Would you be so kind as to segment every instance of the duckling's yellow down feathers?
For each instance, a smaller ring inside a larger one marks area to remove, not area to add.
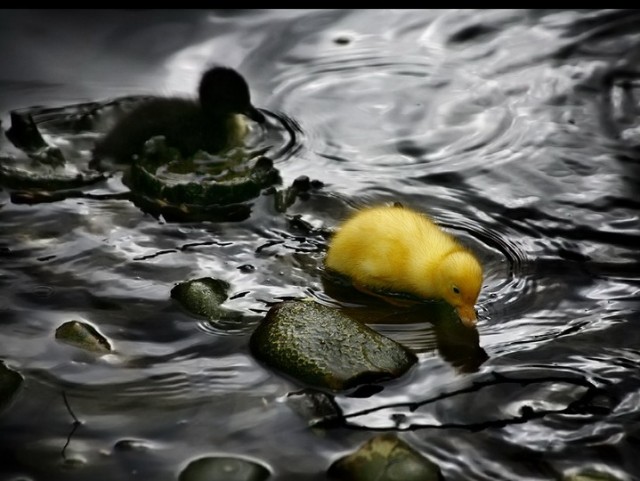
[[[346,220],[332,238],[325,262],[327,268],[350,278],[356,287],[392,292],[407,293],[428,299],[444,299],[456,309],[461,320],[468,325],[474,325],[476,321],[475,306],[481,287],[482,281],[482,267],[472,252],[464,247],[451,235],[445,232],[425,215],[404,207],[382,206],[362,209]]]

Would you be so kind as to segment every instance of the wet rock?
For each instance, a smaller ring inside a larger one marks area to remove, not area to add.
[[[334,39],[334,43],[336,43],[338,45],[347,45],[351,43],[352,42],[352,38],[349,38],[351,37],[344,35],[342,35],[335,38]]]
[[[333,463],[329,469],[328,474],[335,479],[353,481],[444,481],[438,466],[423,456],[406,443],[399,439],[395,435],[385,434],[370,439],[355,452],[340,459]]]
[[[218,318],[227,311],[220,306],[228,297],[229,283],[222,280],[205,277],[184,282],[177,284],[171,291],[171,297],[177,300],[186,310],[195,315],[209,319],[209,320]]]
[[[152,444],[147,441],[139,439],[121,439],[115,443],[113,447],[114,451],[126,452],[135,451],[147,451],[152,449]]]
[[[563,481],[622,481],[621,479],[609,473],[599,471],[592,469],[587,469],[585,470],[580,470],[570,474],[566,474],[560,479]]]
[[[308,425],[312,426],[319,422],[329,418],[334,419],[342,418],[343,415],[341,409],[332,396],[322,391],[318,391],[313,389],[304,389],[300,391],[287,394],[287,405],[291,407],[296,413],[308,421]]]
[[[123,180],[131,192],[131,200],[142,210],[156,217],[162,217],[169,222],[240,221],[248,218],[251,214],[251,200],[260,195],[262,189],[280,182],[280,174],[273,166],[273,161],[265,157],[260,157],[253,162],[245,162],[245,167],[234,170],[223,176],[185,174],[185,179],[197,175],[198,181],[175,182],[176,173],[171,176],[157,175],[156,171],[159,166],[173,163],[193,165],[193,159],[186,161],[176,158],[174,154],[165,152],[149,164],[142,162],[133,164],[130,171]],[[174,169],[187,169],[186,165],[182,165]]]
[[[87,459],[81,456],[76,455],[74,456],[70,456],[65,458],[61,461],[61,465],[63,469],[72,471],[79,470],[87,465]]]
[[[259,195],[263,189],[281,182],[280,174],[275,168],[271,159],[261,156],[254,159],[245,159],[242,154],[231,155],[223,158],[202,152],[195,153],[194,158],[182,159],[177,150],[166,146],[162,137],[156,137],[147,142],[143,156],[131,165],[129,172],[122,179],[133,194],[132,200],[142,208],[152,214],[154,210],[159,214],[177,221],[228,220],[224,215],[228,208],[230,220],[238,216],[239,205],[246,208],[241,212],[246,213],[249,206],[245,204]]]
[[[160,462],[162,446],[147,440],[133,438],[119,439],[113,446],[111,453],[105,450],[104,454],[112,457],[119,467],[119,472],[124,473],[135,473],[135,478],[142,480],[151,480],[157,478],[158,471],[155,467]],[[176,475],[169,477],[174,480]]]
[[[324,271],[322,280],[324,292],[333,299],[353,305],[343,310],[351,317],[365,323],[399,323],[417,325],[428,322],[432,326],[438,352],[441,357],[461,372],[476,372],[482,364],[488,360],[488,354],[480,345],[480,336],[477,329],[468,327],[461,323],[455,310],[444,301],[422,301],[413,305],[408,304],[402,309],[398,309],[398,304],[392,304],[379,298],[375,298],[356,289],[351,285],[351,281],[342,276]],[[409,336],[403,343],[415,352],[430,352],[434,347],[428,336]],[[405,300],[413,301],[408,295],[385,296],[395,299],[401,303]]]
[[[295,179],[291,185],[285,189],[279,190],[275,192],[275,207],[278,212],[285,212],[288,208],[294,204],[297,198],[307,199],[310,191],[319,189],[324,185],[319,181],[311,181],[308,177],[303,175]]]
[[[55,338],[61,341],[76,347],[93,352],[100,353],[107,353],[113,350],[108,340],[91,325],[80,321],[73,320],[65,323],[56,329]]]
[[[68,175],[52,172],[47,173],[31,171],[15,167],[11,167],[0,165],[0,184],[12,189],[35,189],[43,191],[49,191],[75,189],[95,184],[104,180],[105,176],[99,172],[95,173],[90,172],[86,173],[72,175]],[[18,198],[20,200],[28,197],[28,195],[47,195],[46,192],[31,192]],[[24,202],[15,202],[25,204],[34,202],[22,201]],[[49,201],[61,200],[58,198]]]
[[[341,390],[366,382],[375,382],[398,377],[408,370],[417,360],[416,355],[405,347],[341,313],[339,310],[327,307],[311,301],[286,301],[272,307],[265,318],[258,326],[251,337],[250,346],[255,357],[271,367],[305,383],[319,387]]]
[[[192,461],[179,475],[179,481],[262,481],[267,479],[270,475],[269,470],[262,465],[252,461],[236,457],[224,457],[205,457]]]
[[[19,373],[5,366],[4,363],[0,362],[0,411],[7,407],[8,405],[20,388],[24,379]]]

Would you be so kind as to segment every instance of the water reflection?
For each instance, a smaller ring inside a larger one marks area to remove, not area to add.
[[[418,353],[430,353],[436,349],[441,357],[461,372],[474,372],[488,359],[488,355],[479,345],[479,332],[474,328],[468,328],[460,322],[452,308],[443,302],[431,302],[402,307],[390,304],[381,299],[366,295],[349,286],[342,285],[326,276],[323,276],[323,290],[331,299],[319,298],[325,302],[338,302],[339,308],[350,317],[360,322],[368,324]]]
[[[89,164],[89,151],[120,106],[146,95],[190,94],[206,64],[221,61],[243,72],[270,119],[270,129],[256,133],[256,144],[269,144],[285,188],[303,175],[319,184],[281,210],[275,192],[263,192],[242,216],[219,222],[172,223],[147,214],[129,200],[120,175],[73,187],[73,192],[35,204],[41,193],[29,189],[29,198],[4,185],[0,193],[0,288],[5,302],[0,308],[0,353],[5,364],[25,379],[0,416],[2,471],[9,479],[121,479],[134,471],[150,479],[172,479],[192,459],[221,452],[258,459],[270,466],[274,479],[323,479],[332,460],[355,448],[377,429],[404,430],[405,440],[441,465],[446,480],[555,479],[577,467],[594,466],[628,480],[638,476],[638,299],[638,61],[640,49],[636,10],[374,10],[4,11],[0,19],[2,129],[8,130],[10,109],[37,111],[45,140],[63,151],[69,162],[61,173],[72,178]],[[485,268],[477,331],[460,330],[439,308],[403,309],[333,290],[323,282],[322,261],[331,230],[357,206],[398,201],[427,212],[477,252]],[[355,396],[331,393],[336,406],[354,422],[312,429],[282,398],[300,387],[258,365],[248,353],[248,337],[269,307],[280,300],[309,296],[335,306],[421,353],[419,365],[404,377]],[[194,318],[169,300],[175,282],[206,276],[222,278],[232,285],[227,307],[242,316],[228,326]],[[114,358],[97,358],[55,341],[55,327],[75,317],[96,325],[118,350]],[[62,393],[81,425],[75,427]],[[11,146],[3,137],[2,152]]]

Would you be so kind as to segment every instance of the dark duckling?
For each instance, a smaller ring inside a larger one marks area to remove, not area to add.
[[[240,74],[231,68],[216,66],[204,72],[198,89],[199,99],[177,98],[156,98],[146,101],[119,121],[94,148],[94,159],[92,163],[99,168],[102,159],[130,165],[135,156],[142,153],[145,142],[154,136],[164,136],[167,146],[178,149],[183,157],[188,157],[201,150],[211,153],[216,153],[228,147],[238,144],[246,132],[246,126],[236,114],[242,114],[259,123],[265,122],[265,116],[251,104],[248,84]]]

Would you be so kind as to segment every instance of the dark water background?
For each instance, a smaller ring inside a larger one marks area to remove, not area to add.
[[[258,198],[246,222],[171,224],[145,214],[128,201],[76,199],[32,206],[12,204],[7,190],[0,192],[0,358],[26,378],[16,398],[0,415],[1,479],[68,480],[174,479],[190,460],[206,454],[238,454],[265,462],[278,480],[323,480],[329,464],[382,430],[391,430],[440,465],[447,480],[550,480],[576,467],[595,467],[629,480],[640,479],[640,249],[640,116],[640,12],[636,10],[474,10],[28,11],[0,11],[0,112],[6,129],[9,110],[36,105],[55,107],[134,94],[191,94],[205,65],[215,61],[235,67],[248,79],[256,106],[288,115],[302,127],[295,152],[275,161],[286,185],[303,174],[325,185],[280,214],[269,195]],[[400,316],[373,310],[374,327],[420,352],[419,366],[371,397],[335,396],[345,414],[371,410],[339,427],[313,430],[285,396],[303,386],[265,370],[248,352],[248,337],[271,304],[285,298],[310,296],[332,303],[319,277],[328,231],[357,205],[397,200],[428,213],[477,252],[485,267],[485,282],[479,301],[479,350],[461,355],[468,341],[444,338],[429,322],[408,322]],[[214,323],[192,318],[168,298],[174,283],[203,275],[230,281],[232,298],[226,305],[245,314],[241,322]],[[115,344],[116,354],[99,357],[55,341],[54,330],[70,318],[92,323]],[[402,403],[422,401],[477,385],[475,389],[412,410]],[[96,193],[119,190],[118,177],[87,190]],[[62,394],[82,424],[75,427]],[[503,382],[510,377],[533,382]]]

